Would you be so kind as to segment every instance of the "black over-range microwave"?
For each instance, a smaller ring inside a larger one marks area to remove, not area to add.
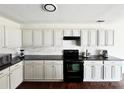
[[[0,66],[3,66],[11,63],[12,59],[12,55],[10,54],[0,54]]]

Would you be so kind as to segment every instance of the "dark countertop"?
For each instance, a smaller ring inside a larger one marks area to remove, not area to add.
[[[23,59],[28,60],[63,60],[63,56],[61,55],[25,55],[25,58]]]
[[[25,60],[63,60],[63,56],[61,55],[25,55],[24,61]],[[99,60],[112,61],[124,61],[124,59],[116,58],[118,57],[109,56],[108,58],[104,59],[103,57],[95,56],[91,56],[87,58],[82,58],[81,54],[79,57],[80,62],[81,61],[86,61],[95,60]],[[20,62],[21,61],[22,61],[18,56],[13,58],[11,63],[0,67],[0,71],[15,64]]]
[[[3,66],[0,66],[0,71],[9,67],[20,62],[21,61],[23,61],[17,56],[13,58],[12,59],[11,63],[7,64]]]
[[[25,55],[25,60],[63,60],[63,56],[61,55]],[[110,56],[107,58],[105,58],[93,55],[87,58],[82,58],[81,54],[79,57],[79,60],[83,61],[84,59],[84,61],[87,60],[99,60],[112,61],[124,61],[124,59],[121,59],[116,57]]]

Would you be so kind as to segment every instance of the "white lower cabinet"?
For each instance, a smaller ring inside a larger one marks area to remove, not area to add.
[[[27,80],[42,80],[44,78],[43,73],[43,61],[38,61],[34,60],[32,61],[25,61],[24,71],[25,69],[24,74],[24,79]]]
[[[56,80],[54,81],[63,80],[63,61],[49,60],[37,60],[31,61],[32,60],[28,61],[25,61],[24,72],[24,80],[27,81],[49,81]]]
[[[9,89],[9,68],[8,68],[6,69],[5,69],[1,71],[0,72],[0,89]]]
[[[112,82],[110,81],[118,81],[122,80],[122,62],[116,61],[103,61],[105,62],[101,61],[85,61],[84,64],[84,81],[90,81],[88,82],[92,81],[97,82],[103,81],[101,82],[105,81],[104,82],[108,81]]]
[[[45,79],[48,80],[52,79],[53,80],[63,80],[63,61],[57,61],[53,60],[51,61],[45,61]]]
[[[99,81],[103,80],[103,66],[102,61],[85,61],[84,64],[84,81]]]
[[[14,89],[18,86],[23,82],[23,62],[20,62],[10,67],[10,88],[13,89]]]
[[[104,80],[107,81],[118,81],[122,80],[122,62],[116,61],[104,61]]]

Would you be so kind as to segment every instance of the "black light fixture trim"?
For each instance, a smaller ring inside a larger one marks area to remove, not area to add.
[[[56,10],[56,6],[52,4],[44,4],[43,7],[43,9],[49,12],[54,12]],[[52,6],[54,8],[51,10],[47,9],[47,6]]]
[[[97,22],[105,22],[105,20],[97,20]]]

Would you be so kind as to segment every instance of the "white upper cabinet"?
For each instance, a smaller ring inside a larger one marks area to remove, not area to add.
[[[81,30],[81,46],[89,46],[89,31],[87,30]]]
[[[32,47],[33,43],[33,42],[32,38],[33,40],[32,36],[33,38],[32,31],[33,30],[23,30],[23,34],[22,35],[23,39],[22,43],[23,41],[23,47]]]
[[[73,36],[80,36],[80,30],[78,29],[74,29],[73,32]]]
[[[33,46],[36,47],[42,47],[43,45],[43,31],[41,30],[34,30],[33,33]]]
[[[114,31],[112,30],[107,30],[106,33],[106,44],[107,46],[111,46],[114,45]]]
[[[44,42],[44,46],[48,47],[52,47],[54,42],[53,31],[54,30],[47,29],[49,30],[45,29],[44,32],[44,36],[43,34],[44,38],[43,36],[44,39],[43,44]]]
[[[54,30],[54,46],[57,47],[62,47],[63,45],[63,31],[61,30]]]
[[[4,47],[4,26],[0,26],[0,47]]]
[[[21,47],[21,30],[19,28],[9,27],[5,27],[5,46],[8,47],[12,48],[15,47],[13,48],[17,47]]]
[[[65,29],[64,32],[64,36],[73,36],[73,31],[70,29]]]
[[[97,44],[97,30],[89,30],[89,46],[96,46]]]
[[[106,44],[106,30],[102,29],[99,29],[98,32],[98,45],[101,46],[105,46]]]

